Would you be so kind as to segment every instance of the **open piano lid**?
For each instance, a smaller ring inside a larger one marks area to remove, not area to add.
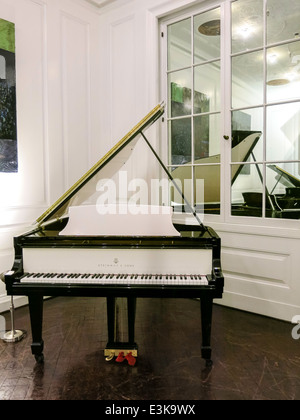
[[[48,222],[61,218],[67,215],[70,206],[78,206],[85,202],[90,196],[96,192],[97,183],[104,178],[108,179],[118,172],[127,160],[139,138],[139,134],[146,129],[164,114],[164,103],[158,105],[148,114],[127,134],[101,159],[84,175],[56,201],[53,205],[46,210],[37,220],[38,226]],[[100,178],[99,171],[104,169],[104,177],[102,171]]]
[[[277,181],[282,183],[284,186],[291,187],[291,186],[299,188],[300,186],[300,180],[293,175],[284,170],[276,165],[272,164],[274,165],[268,165],[268,167],[277,173],[276,179]]]

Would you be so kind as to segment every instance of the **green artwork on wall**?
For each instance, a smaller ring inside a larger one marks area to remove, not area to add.
[[[1,49],[15,53],[15,25],[12,23],[2,19],[0,19],[0,47]]]
[[[15,24],[2,19],[0,19],[0,172],[18,172],[17,135],[17,124],[16,101],[16,79],[15,56]]]

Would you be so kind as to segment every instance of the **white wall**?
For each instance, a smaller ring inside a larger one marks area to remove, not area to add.
[[[101,63],[99,52],[99,18],[93,7],[83,7],[80,3],[67,0],[0,0],[0,17],[15,23],[16,31],[16,67],[19,169],[17,174],[0,174],[0,272],[11,269],[13,258],[12,237],[25,230],[71,185],[106,151],[106,145],[101,142],[99,116],[100,112],[99,67]],[[0,312],[9,307],[4,284],[0,284]],[[24,302],[23,298],[16,298],[16,304]]]

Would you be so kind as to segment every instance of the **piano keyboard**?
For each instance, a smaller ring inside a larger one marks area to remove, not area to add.
[[[114,284],[131,285],[157,285],[196,286],[208,285],[207,277],[203,275],[162,275],[156,274],[152,275],[126,274],[91,274],[42,273],[25,273],[19,282],[24,283],[31,283],[33,284],[38,283],[61,284],[95,284],[104,285],[108,284],[110,285]]]

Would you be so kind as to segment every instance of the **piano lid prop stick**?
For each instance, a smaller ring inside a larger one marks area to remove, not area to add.
[[[207,231],[208,231],[206,227],[199,218],[196,212],[192,207],[188,200],[186,198],[174,179],[160,158],[146,137],[142,131],[141,130],[141,134],[144,139],[151,150],[161,165],[168,177],[171,181],[176,189],[179,193],[187,206],[189,210],[193,215],[201,227],[203,229]]]

